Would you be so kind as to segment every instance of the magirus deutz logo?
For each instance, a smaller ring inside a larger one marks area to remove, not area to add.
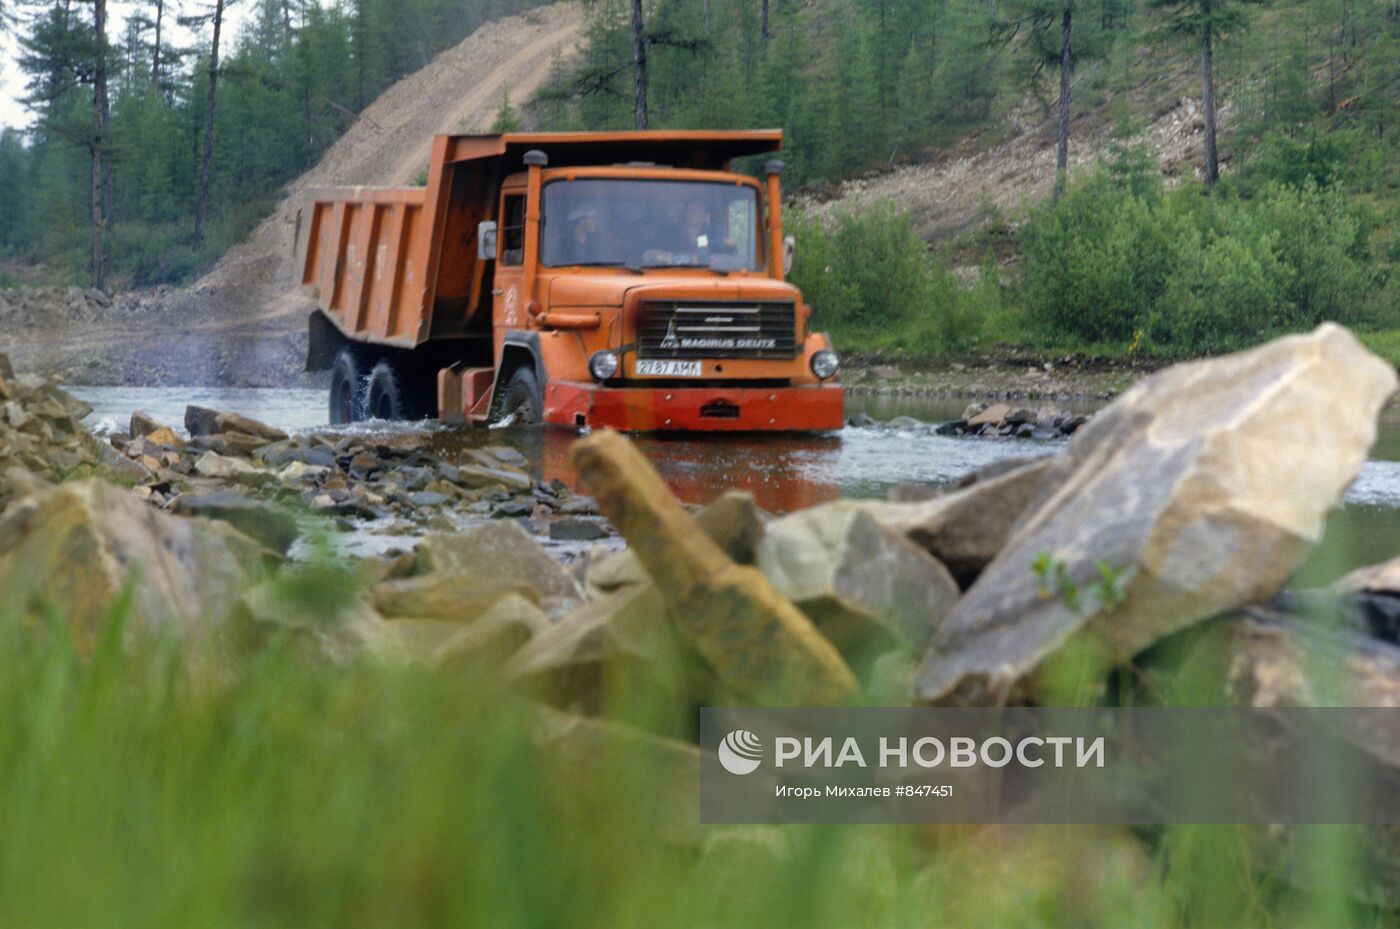
[[[705,349],[710,350],[770,350],[777,347],[777,340],[771,337],[753,336],[740,337],[728,336],[678,336],[676,329],[676,322],[673,318],[668,325],[667,332],[658,345],[659,350],[666,351],[691,350]],[[704,321],[708,324],[734,325],[735,321],[732,317],[712,316]]]

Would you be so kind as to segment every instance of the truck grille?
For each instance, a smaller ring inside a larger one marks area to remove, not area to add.
[[[648,302],[643,305],[637,333],[637,357],[647,359],[751,358],[756,359],[791,359],[797,355],[795,309],[792,303],[706,304],[691,302]]]

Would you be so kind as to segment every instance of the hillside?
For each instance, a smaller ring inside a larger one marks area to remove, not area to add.
[[[295,216],[302,190],[316,186],[410,183],[425,164],[432,134],[488,130],[505,89],[516,99],[527,99],[543,82],[554,54],[571,55],[581,35],[584,17],[576,4],[559,4],[492,22],[382,94],[316,164],[287,188],[279,207],[190,288],[128,292],[111,299],[79,290],[0,290],[0,347],[20,369],[60,377],[71,383],[286,385],[302,377],[307,302],[293,285],[291,264]]]
[[[290,277],[296,211],[304,189],[327,186],[411,184],[427,162],[432,135],[447,132],[484,132],[489,129],[504,91],[517,99],[529,99],[548,76],[548,64],[555,51],[570,51],[581,34],[582,13],[575,3],[544,7],[487,25],[419,71],[393,85],[368,108],[315,166],[290,185],[279,209],[225,256],[191,288],[197,294],[226,298],[235,294],[248,319],[277,318],[305,307],[295,292],[282,285]]]
[[[999,127],[971,134],[945,149],[931,154],[929,160],[842,182],[831,192],[806,192],[798,197],[799,207],[825,219],[841,212],[858,212],[878,202],[889,201],[908,211],[914,228],[933,245],[946,244],[998,215],[1012,215],[1029,203],[1050,196],[1054,181],[1056,140],[1054,119],[1032,105],[1017,107]],[[1145,129],[1122,142],[1145,145],[1154,156],[1163,175],[1195,177],[1199,164],[1202,127],[1197,100],[1184,95],[1153,114]],[[1072,123],[1070,173],[1093,166],[1109,154],[1114,129],[1098,111],[1083,112]],[[1174,83],[1185,88],[1189,75],[1181,74]],[[1220,112],[1222,125],[1228,125],[1229,107]]]

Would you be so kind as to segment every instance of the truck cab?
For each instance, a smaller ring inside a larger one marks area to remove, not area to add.
[[[778,150],[781,132],[544,133],[438,137],[421,198],[402,188],[317,191],[297,227],[303,283],[316,298],[307,368],[332,368],[331,420],[433,414],[448,422],[516,421],[643,431],[808,431],[840,429],[844,410],[836,357],[826,336],[810,330],[811,309],[785,277],[791,245],[781,231],[780,161],[767,161],[761,181],[732,170],[733,158]]]

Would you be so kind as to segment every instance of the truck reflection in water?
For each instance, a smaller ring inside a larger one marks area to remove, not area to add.
[[[840,434],[729,435],[721,436],[699,435],[637,435],[632,437],[642,451],[651,459],[674,493],[687,503],[705,504],[730,490],[749,491],[760,506],[771,512],[789,512],[839,498],[843,493],[843,483],[839,480],[842,445]],[[576,492],[585,492],[569,459],[569,448],[580,437],[572,431],[548,428],[512,427],[505,429],[445,429],[434,436],[430,451],[450,461],[465,459],[468,450],[493,444],[507,444],[524,454],[532,471],[537,468],[544,481],[559,480]]]
[[[683,437],[633,436],[634,441],[655,465],[674,493],[686,503],[708,503],[729,490],[751,492],[759,506],[771,512],[789,512],[839,498],[842,492],[833,468],[821,466],[838,458],[842,441],[836,436],[801,434],[782,436],[689,436]],[[539,459],[544,480],[559,479],[576,491],[584,492],[569,460],[569,447],[578,437],[562,430],[533,430],[539,443]]]

